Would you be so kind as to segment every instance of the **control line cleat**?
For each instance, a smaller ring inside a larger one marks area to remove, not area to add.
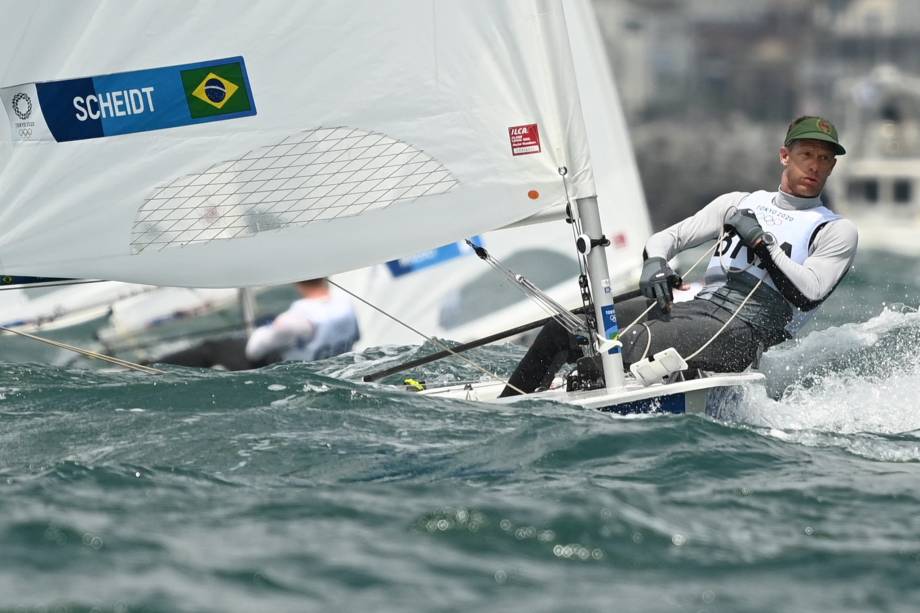
[[[688,367],[686,362],[673,347],[664,350],[631,365],[630,370],[637,380],[645,386],[663,382],[665,378],[678,372],[685,371]]]

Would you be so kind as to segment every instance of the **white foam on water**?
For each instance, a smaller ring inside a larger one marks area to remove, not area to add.
[[[764,354],[761,369],[771,381],[771,388],[780,385],[784,387],[793,384],[805,373],[833,360],[851,354],[856,350],[876,346],[881,339],[900,328],[911,327],[920,331],[920,316],[915,309],[900,304],[885,308],[878,316],[867,321],[851,323],[814,332],[795,341],[770,350]],[[910,347],[904,347],[904,354],[911,354]]]
[[[920,335],[920,315],[915,310],[900,307],[887,309],[867,322],[849,324],[812,333],[796,344],[774,350],[765,355],[764,365],[773,399],[762,391],[749,393],[745,401],[720,415],[762,429],[766,435],[805,445],[839,447],[860,456],[881,461],[920,461],[920,350],[917,340]]]

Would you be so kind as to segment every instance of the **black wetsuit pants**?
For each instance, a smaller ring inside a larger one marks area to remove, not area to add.
[[[644,318],[621,337],[624,366],[628,369],[631,364],[672,346],[683,356],[690,356],[714,336],[731,316],[732,312],[705,299],[695,299],[690,301],[673,304],[670,313],[666,314],[656,307]],[[550,384],[555,374],[564,363],[572,363],[582,356],[582,352],[568,332],[553,320],[545,325],[510,378],[509,383],[528,393]],[[687,362],[690,368],[719,372],[735,372],[743,370],[754,362],[763,348],[770,344],[754,327],[736,317],[719,336],[697,356]],[[617,322],[624,328],[637,318],[650,304],[645,298],[636,298],[616,304]],[[501,396],[516,395],[516,391],[507,386]]]
[[[245,350],[247,339],[243,338],[225,338],[208,340],[187,349],[158,358],[155,362],[184,366],[205,368],[219,366],[232,371],[258,368],[281,360],[281,354],[276,352],[271,353],[259,360],[250,360],[246,357]]]

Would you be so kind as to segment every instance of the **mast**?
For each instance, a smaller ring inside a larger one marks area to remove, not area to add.
[[[609,243],[603,235],[598,207],[597,198],[593,196],[575,200],[583,232],[590,241],[579,241],[579,249],[586,257],[587,269],[594,306],[599,335],[606,339],[615,339],[619,330],[615,314],[612,291],[605,252],[605,248]],[[624,387],[624,366],[619,346],[605,351],[601,348],[602,367],[607,390],[611,391]]]
[[[238,295],[244,328],[248,337],[251,335],[255,328],[255,297],[253,291],[248,288],[242,288],[238,290]]]

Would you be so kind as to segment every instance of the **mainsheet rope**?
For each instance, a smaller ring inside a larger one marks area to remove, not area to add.
[[[693,353],[683,358],[686,362],[693,359],[703,351],[720,336],[763,283],[763,278],[761,278],[727,320],[714,335]],[[723,224],[715,244],[702,254],[686,272],[685,276],[690,274],[695,268],[721,244],[725,237],[725,221],[733,210],[737,211],[737,207],[730,206],[723,216]],[[657,305],[654,301],[649,307],[619,333],[621,335],[638,323]],[[647,343],[644,351],[640,359],[645,359],[651,346],[651,330],[647,325],[643,324],[647,332]],[[718,254],[719,263],[723,271],[727,273],[729,270],[725,265],[722,258],[722,253]],[[753,262],[738,272],[745,272],[754,266]]]
[[[74,352],[87,357],[104,361],[119,366],[147,374],[167,374],[165,371],[124,360],[57,341],[37,336],[31,334],[6,327],[0,326],[0,332],[5,332],[17,335],[61,349]]]
[[[503,378],[491,372],[473,361],[462,355],[453,351],[450,347],[434,338],[427,335],[405,322],[387,312],[335,282],[329,279],[329,284],[334,286],[339,289],[397,323],[401,325],[435,345],[441,349],[462,360],[493,379],[504,383],[523,396],[526,393]]]

